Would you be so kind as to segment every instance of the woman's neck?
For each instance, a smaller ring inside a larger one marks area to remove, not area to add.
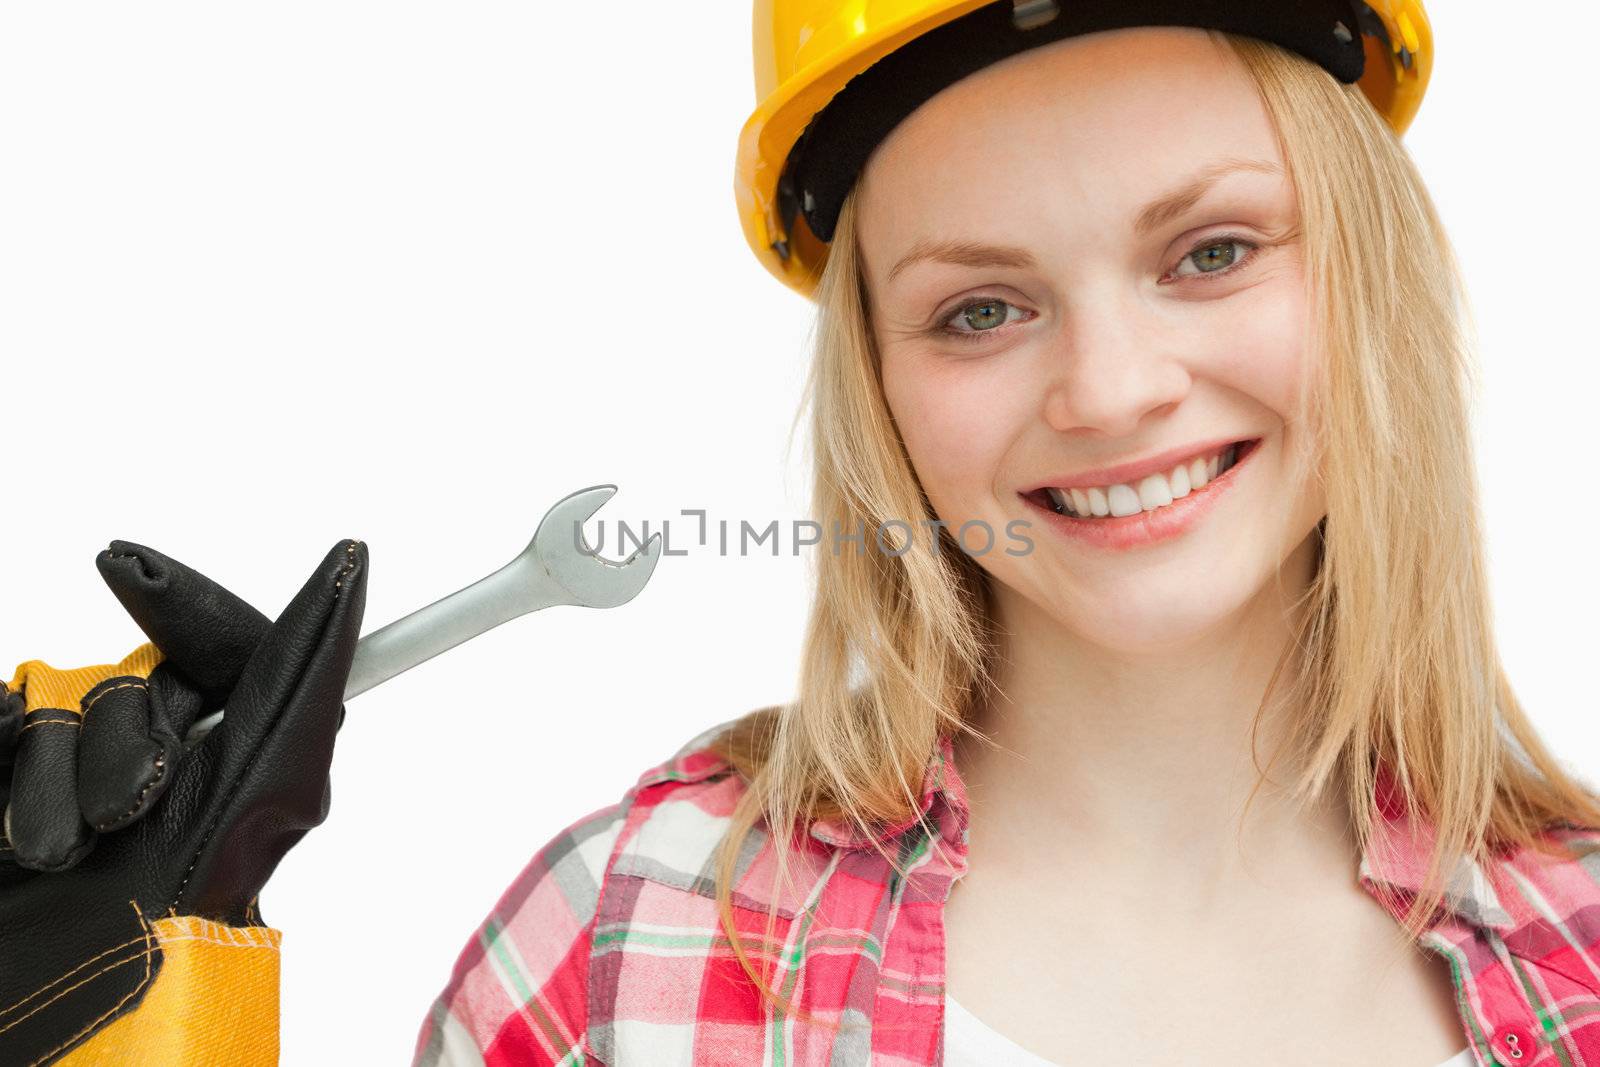
[[[1273,782],[1263,783],[1242,823],[1245,802],[1259,775],[1251,754],[1251,724],[1281,655],[1292,645],[1292,603],[1311,578],[1310,541],[1287,562],[1282,583],[1272,581],[1226,625],[1185,643],[1132,653],[1098,647],[1020,597],[999,590],[996,621],[1005,637],[995,675],[999,693],[974,722],[1000,749],[961,736],[956,743],[956,765],[969,792],[974,863],[1009,870],[1033,864],[1036,876],[1051,881],[1077,876],[1136,894],[1144,886],[1209,916],[1220,902],[1245,900],[1240,887],[1267,879],[1281,892],[1326,885],[1330,875],[1354,882],[1353,845],[1342,793],[1336,788],[1309,810],[1297,811]],[[1265,768],[1282,736],[1283,714],[1275,704],[1263,714],[1256,737],[1256,759]],[[1286,783],[1299,768],[1286,751],[1270,770],[1273,781]],[[1291,656],[1273,692],[1282,692],[1296,667]]]

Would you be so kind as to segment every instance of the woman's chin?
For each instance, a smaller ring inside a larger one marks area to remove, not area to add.
[[[1102,586],[1077,578],[1069,586],[1058,582],[1045,589],[1031,583],[1024,589],[1004,583],[997,584],[1002,618],[1019,613],[1042,615],[1081,641],[1113,654],[1138,655],[1202,646],[1211,639],[1235,640],[1239,631],[1240,614],[1260,586],[1244,580],[1244,570],[1217,570],[1175,578],[1154,574],[1124,574]]]
[[[1203,647],[1210,642],[1236,642],[1238,634],[1237,612],[1225,609],[1219,601],[1202,601],[1186,596],[1147,606],[1127,605],[1113,614],[1099,613],[1086,614],[1079,608],[1065,623],[1084,640],[1108,652],[1133,656],[1154,654],[1188,648]]]

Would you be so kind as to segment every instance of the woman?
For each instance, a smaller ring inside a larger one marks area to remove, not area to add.
[[[1600,1051],[1600,803],[1539,742],[1500,667],[1490,623],[1466,402],[1459,282],[1438,217],[1398,138],[1419,103],[1432,53],[1420,5],[1394,4],[913,0],[873,5],[779,0],[757,6],[758,109],[742,142],[739,191],[747,235],[764,266],[820,305],[812,381],[816,518],[826,530],[798,700],[710,728],[544,846],[472,938],[417,1037],[417,1063],[802,1064],[1344,1062],[1356,1054],[1412,1065],[1581,1063]],[[0,752],[12,763],[0,876],[0,1060],[28,1062],[272,1062],[277,942],[255,905],[278,858],[327,813],[327,768],[364,601],[365,547],[337,544],[277,624],[159,553],[115,541],[100,568],[154,643],[117,664],[65,673],[27,662],[0,692]],[[226,704],[229,716],[192,757],[177,742],[198,712]]]
[[[1431,58],[1420,5],[1018,4],[900,4],[899,21],[842,23],[783,4],[757,4],[758,109],[741,144],[739,197],[747,235],[767,269],[820,304],[812,379],[816,518],[827,530],[876,532],[823,546],[798,700],[712,729],[544,848],[467,949],[418,1038],[418,1063],[962,1062],[1335,1063],[1379,1046],[1385,1063],[1570,1063],[1600,1052],[1600,889],[1593,874],[1600,810],[1535,737],[1498,663],[1490,619],[1467,415],[1459,280],[1440,221],[1398,137],[1418,105]]]

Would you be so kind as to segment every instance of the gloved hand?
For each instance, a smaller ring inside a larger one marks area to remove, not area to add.
[[[114,668],[60,673],[34,661],[18,672],[21,690],[5,696],[14,738],[9,821],[12,852],[0,840],[0,1063],[50,1063],[117,1023],[129,1034],[130,1015],[161,986],[163,961],[189,941],[217,936],[209,926],[196,937],[195,921],[263,929],[255,898],[283,856],[329,810],[328,770],[365,603],[366,547],[356,540],[336,544],[274,624],[201,574],[144,546],[118,541],[96,559],[103,577],[152,643]],[[203,998],[231,991],[199,988],[161,1005],[208,1009],[217,1027],[242,1006]],[[196,717],[225,705],[226,715],[196,748],[183,752],[182,737]],[[187,982],[200,973],[187,954],[181,969]],[[0,746],[9,731],[0,718]],[[276,1009],[275,956],[271,994]],[[270,1038],[275,1059],[276,1018]]]
[[[4,839],[17,865],[36,871],[61,871],[80,862],[92,847],[97,833],[118,830],[146,814],[173,781],[186,734],[196,719],[222,707],[247,658],[271,628],[270,620],[242,600],[196,572],[149,549],[117,541],[96,559],[104,579],[144,629],[167,628],[160,649],[148,643],[117,664],[62,673],[36,660],[19,666],[12,691],[0,681],[0,808],[4,813]]]

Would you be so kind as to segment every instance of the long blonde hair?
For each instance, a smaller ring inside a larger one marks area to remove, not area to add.
[[[1241,59],[1273,120],[1298,200],[1314,339],[1323,358],[1312,387],[1317,443],[1327,502],[1315,577],[1305,594],[1300,626],[1257,710],[1257,720],[1281,677],[1285,705],[1299,710],[1285,741],[1304,767],[1289,795],[1302,804],[1342,782],[1363,853],[1368,847],[1377,761],[1390,765],[1400,792],[1435,827],[1435,846],[1424,887],[1405,916],[1399,947],[1419,936],[1444,893],[1445,873],[1463,856],[1491,866],[1494,852],[1525,846],[1565,856],[1543,833],[1551,826],[1600,827],[1598,797],[1560,767],[1541,742],[1507,681],[1494,638],[1470,428],[1472,330],[1456,255],[1408,152],[1355,85],[1342,85],[1308,59],[1257,39],[1209,31]],[[941,551],[878,551],[871,532],[895,516],[936,518],[900,441],[884,398],[855,231],[855,194],[844,202],[819,287],[815,350],[802,411],[810,408],[814,517],[828,533],[867,530],[867,551],[820,551],[796,701],[735,720],[713,745],[748,783],[718,853],[717,900],[721,921],[741,966],[766,999],[801,1017],[814,1018],[769,987],[751,963],[735,929],[730,893],[735,861],[754,826],[803,828],[816,818],[845,818],[864,832],[905,822],[921,807],[916,792],[938,740],[968,730],[971,712],[990,696],[995,642],[985,572],[940,529]],[[777,879],[787,879],[787,848],[777,849]],[[774,893],[764,944],[770,945],[778,894]],[[1294,650],[1300,670],[1281,669]]]

